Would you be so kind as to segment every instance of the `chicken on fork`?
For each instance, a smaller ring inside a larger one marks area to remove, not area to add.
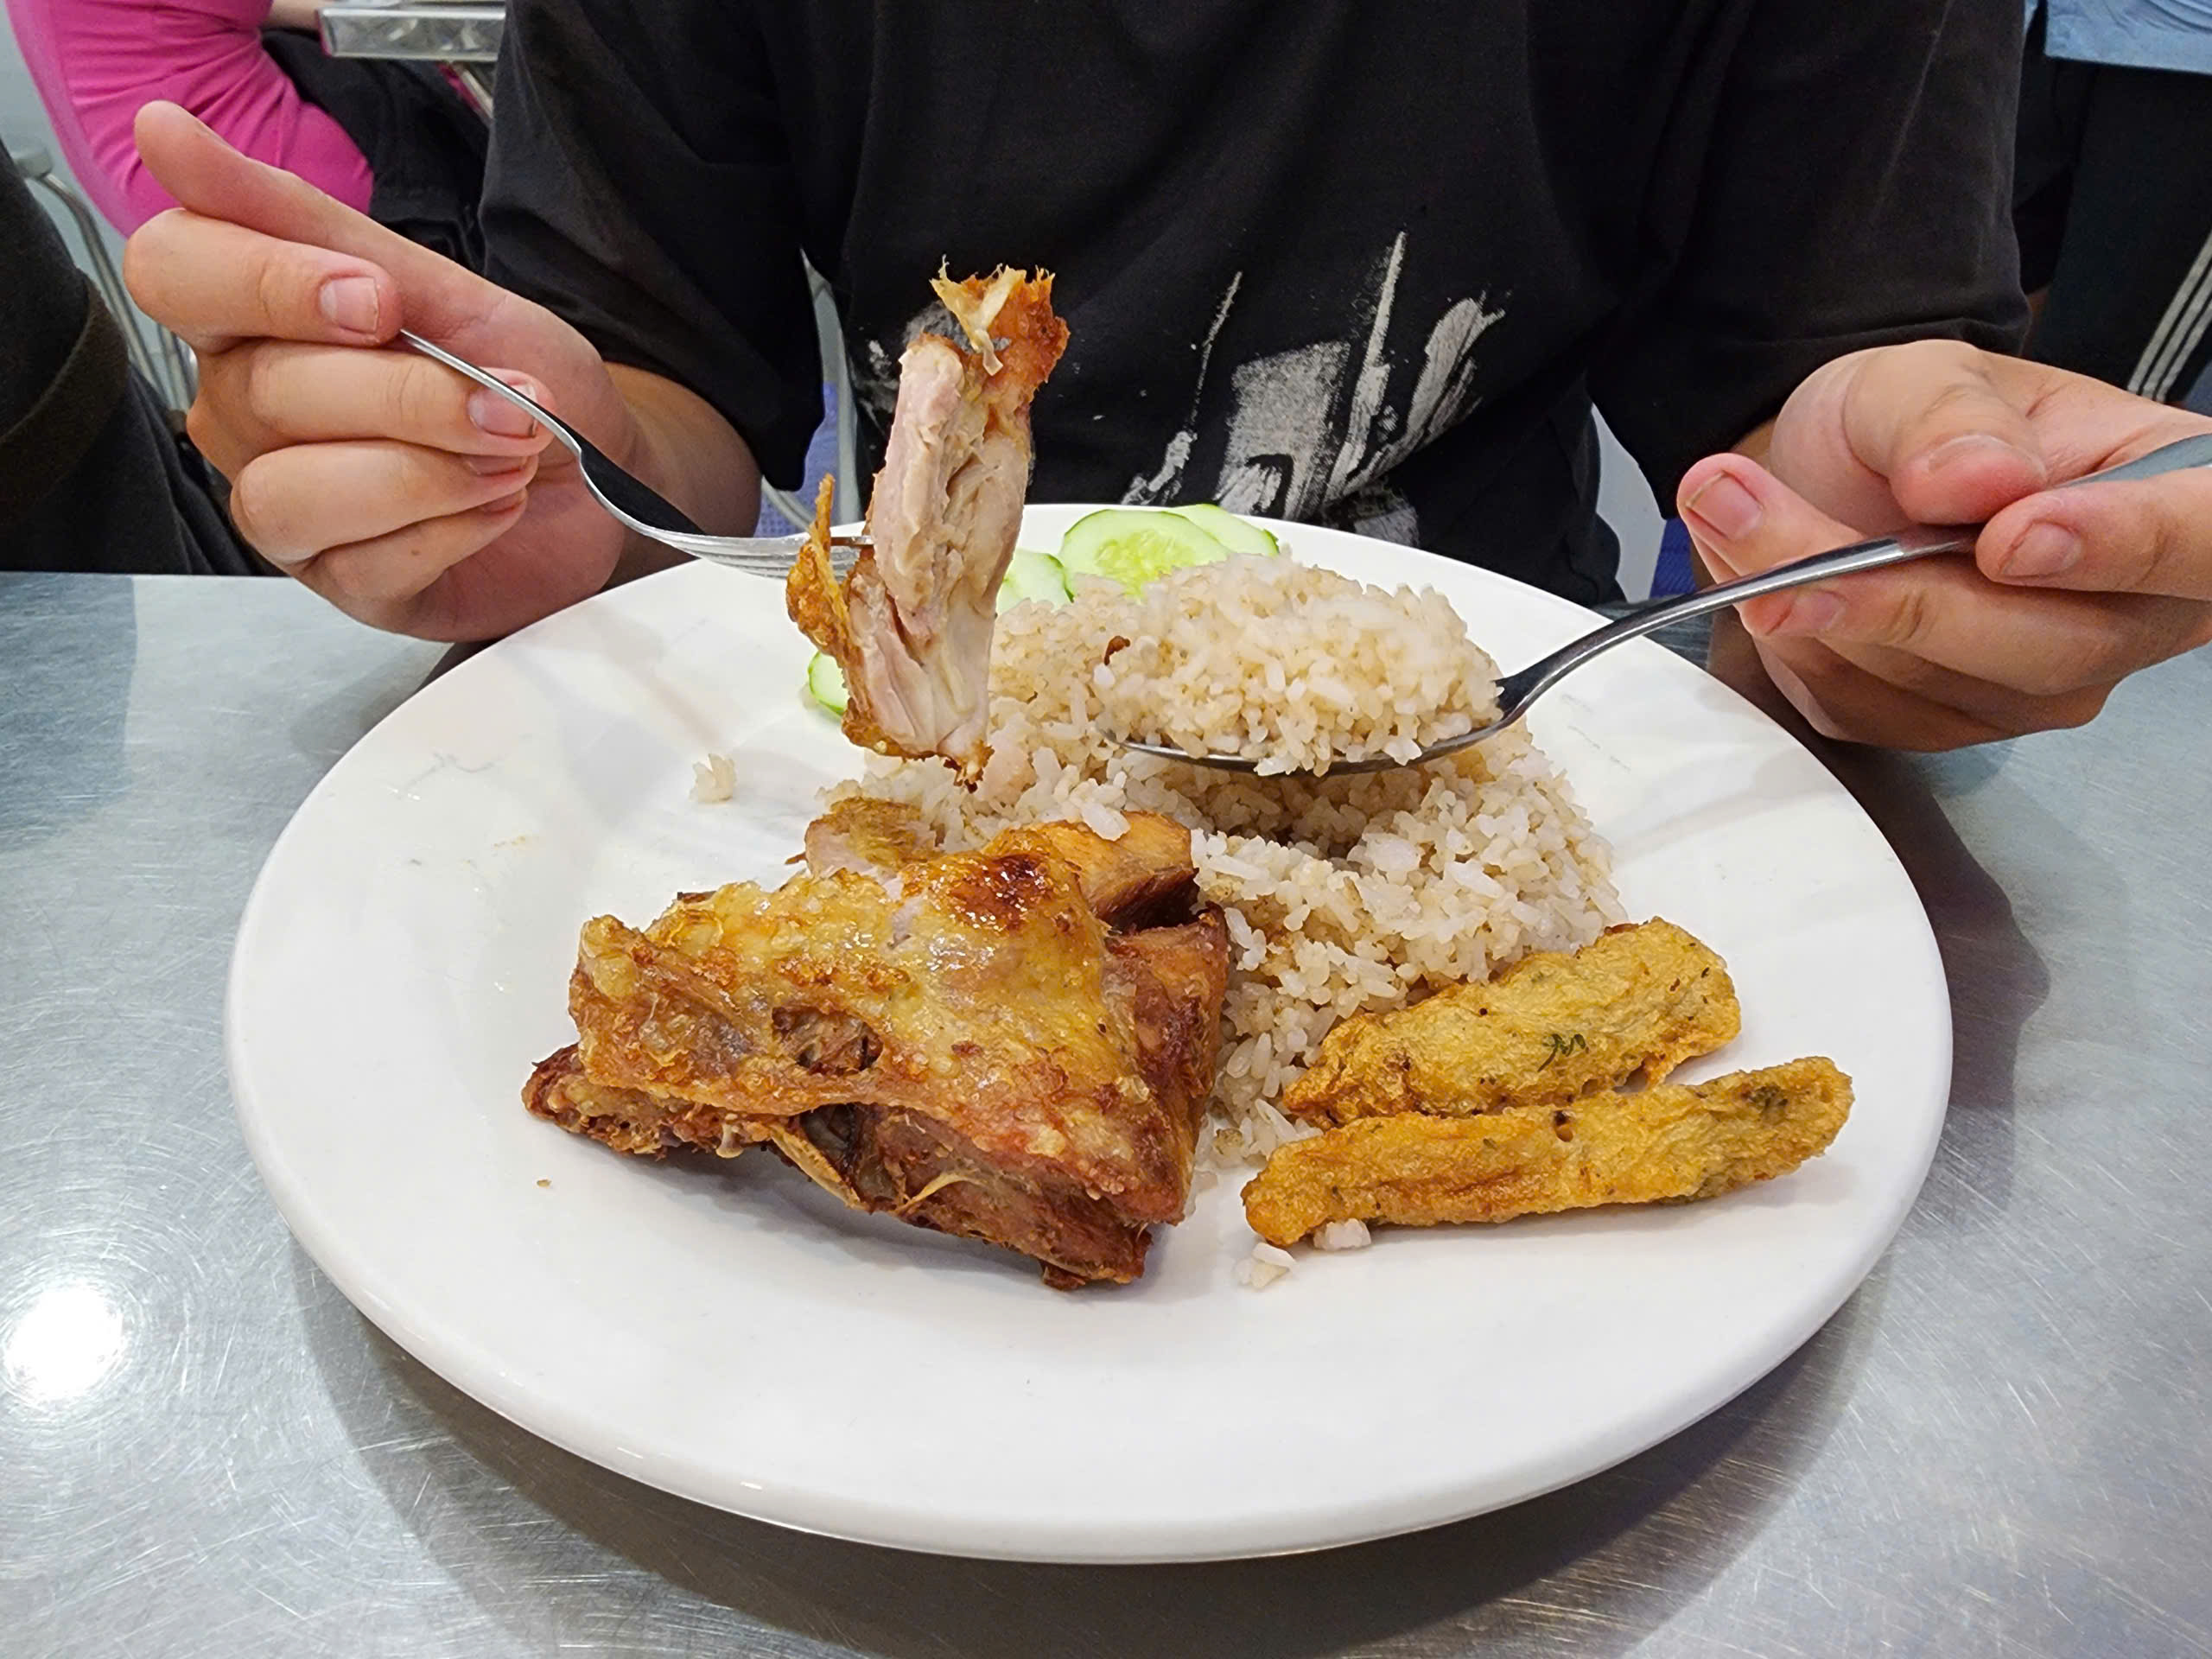
[[[953,283],[941,274],[932,286],[968,339],[967,346],[925,332],[904,353],[893,426],[868,506],[869,543],[842,586],[836,582],[828,551],[831,483],[824,480],[806,544],[787,582],[787,605],[794,622],[843,669],[849,696],[842,729],[856,744],[909,759],[941,754],[972,781],[987,760],[988,673],[997,594],[1014,549],[1032,464],[1029,404],[1065,349],[1068,330],[1051,308],[1052,276],[1002,268],[992,276]]]

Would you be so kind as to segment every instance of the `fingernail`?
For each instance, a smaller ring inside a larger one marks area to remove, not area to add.
[[[363,276],[334,279],[324,283],[319,291],[318,304],[323,317],[334,327],[357,333],[375,334],[378,327],[379,301],[375,280]]]
[[[1831,627],[1840,617],[1844,607],[1842,599],[1832,594],[1814,591],[1796,594],[1778,619],[1767,632],[1772,634],[1789,635],[1815,634]]]
[[[465,458],[472,470],[486,477],[510,473],[519,473],[530,464],[530,457],[504,456],[472,456]]]
[[[2003,457],[2015,460],[2031,469],[2038,478],[2044,476],[2045,467],[2041,458],[2007,441],[1988,434],[1966,434],[1951,438],[1926,453],[1922,462],[1929,473],[1940,472],[1965,461]]]
[[[1999,575],[2010,579],[2032,580],[2054,576],[2071,569],[2080,559],[2082,547],[2076,535],[2062,526],[2047,522],[2033,524],[2020,537],[1999,567]]]
[[[526,496],[527,490],[519,490],[484,505],[477,510],[485,516],[496,517],[512,512],[523,503]]]
[[[1704,485],[1686,504],[1685,512],[1695,514],[1700,520],[1723,537],[1736,539],[1745,537],[1757,530],[1763,515],[1758,501],[1744,486],[1725,472]]]
[[[522,438],[536,435],[537,423],[524,410],[491,391],[480,388],[470,394],[466,404],[469,418],[479,429],[493,435]]]

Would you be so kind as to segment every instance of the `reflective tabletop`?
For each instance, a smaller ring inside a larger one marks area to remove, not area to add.
[[[33,1656],[680,1655],[1142,1656],[2119,1656],[2212,1655],[2212,652],[2137,677],[2092,727],[1945,758],[1827,755],[1897,847],[1933,917],[1953,984],[1955,1092],[1935,1170],[1895,1246],[1834,1320],[1775,1373],[1702,1423],[1608,1473],[1507,1511],[1410,1537],[1313,1556],[1183,1568],[1062,1569],[916,1556],[789,1534],[664,1497],[537,1442],[442,1383],[378,1334],[307,1262],[261,1192],[231,1116],[221,1054],[221,995],[232,926],[265,850],[323,770],[439,665],[439,648],[372,633],[283,582],[0,575],[0,1653]]]

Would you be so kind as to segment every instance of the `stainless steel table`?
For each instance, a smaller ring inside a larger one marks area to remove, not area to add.
[[[1051,1569],[928,1559],[797,1536],[661,1497],[536,1442],[441,1383],[380,1338],[306,1262],[262,1195],[232,1124],[220,1054],[220,995],[232,924],[264,850],[320,772],[437,664],[436,649],[372,634],[279,582],[0,576],[0,1651],[11,1656],[464,1656],[573,1653],[949,1656],[1334,1655],[2172,1656],[2212,1654],[2212,652],[2137,679],[2093,728],[1930,761],[1853,755],[1838,765],[1898,845],[1936,922],[1954,986],[1958,1060],[1953,1109],[1933,1176],[1898,1242],[1861,1291],[1796,1357],[1713,1418],[1609,1474],[1507,1512],[1413,1537],[1312,1557],[1173,1570]]]

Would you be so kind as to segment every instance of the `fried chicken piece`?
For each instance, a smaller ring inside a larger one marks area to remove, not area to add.
[[[1348,1018],[1327,1034],[1313,1065],[1287,1088],[1281,1108],[1292,1116],[1324,1123],[1413,1112],[1464,1116],[1514,1105],[1564,1105],[1596,1090],[1617,1087],[1641,1068],[1648,1082],[1658,1082],[1683,1061],[1713,1051],[1738,1034],[1741,1011],[1722,959],[1677,925],[1656,920],[1612,928],[1576,953],[1534,953],[1489,982],[1452,986],[1406,1009]]]
[[[810,1111],[794,1120],[760,1120],[767,1137],[797,1166],[857,1209],[890,1211],[917,1224],[1004,1246],[1039,1261],[1046,1282],[1065,1290],[1096,1279],[1126,1283],[1141,1275],[1153,1223],[1179,1220],[1183,1201],[1172,1215],[1134,1203],[1138,1194],[1096,1192],[1059,1173],[1050,1158],[1013,1158],[980,1145],[952,1115],[851,1103]],[[1136,1070],[1174,1125],[1173,1188],[1187,1195],[1192,1153],[1217,1058],[1219,1010],[1227,973],[1227,935],[1219,912],[1209,912],[1194,922],[1109,939],[1105,1006],[1126,1012],[1135,1039]]]
[[[942,754],[971,781],[987,760],[988,670],[998,591],[1014,548],[1033,460],[1029,404],[1065,349],[1068,330],[1051,309],[1052,276],[1002,268],[991,277],[952,283],[941,274],[932,285],[970,341],[964,346],[935,334],[920,334],[902,355],[899,390],[883,466],[873,486],[867,520],[870,543],[840,588],[828,556],[831,482],[824,480],[806,543],[787,581],[787,607],[794,622],[843,669],[849,696],[842,729],[855,744],[911,759]]]
[[[1132,812],[1122,837],[1109,842],[1078,822],[1053,822],[1007,830],[990,844],[995,855],[1026,852],[1058,860],[1074,872],[1086,905],[1108,926],[1124,929],[1181,920],[1194,908],[1196,873],[1188,829],[1157,813]],[[886,874],[938,852],[917,807],[905,804],[854,795],[839,802],[807,828],[805,863],[817,877],[842,868]]]
[[[523,1090],[525,1106],[532,1114],[626,1154],[658,1157],[679,1147],[698,1147],[728,1159],[767,1138],[757,1124],[707,1107],[644,1090],[607,1086],[594,1083],[584,1074],[575,1044],[557,1050],[535,1067]]]
[[[652,1151],[676,1140],[714,1148],[761,1139],[849,1203],[1036,1255],[1055,1284],[1141,1273],[1149,1227],[1184,1213],[1198,1122],[1213,1081],[1229,951],[1224,918],[1210,909],[1177,925],[1116,933],[1091,909],[1077,863],[1110,873],[1129,860],[1063,836],[1064,858],[1013,835],[977,854],[909,855],[919,820],[854,810],[814,842],[834,867],[769,892],[748,884],[684,896],[642,933],[606,916],[586,924],[571,993],[580,1083],[552,1058],[532,1080],[531,1109],[622,1149]],[[1187,831],[1176,847],[1153,836],[1155,885],[1190,865]],[[856,844],[897,856],[890,867],[843,863]]]
[[[907,804],[857,796],[846,798],[809,824],[804,835],[804,861],[810,873],[818,878],[840,870],[891,872],[909,862],[936,855],[938,849],[918,809]]]
[[[1197,876],[1188,829],[1160,815],[1132,811],[1125,815],[1127,828],[1119,838],[1107,842],[1083,823],[1056,821],[1005,830],[992,844],[999,851],[1028,851],[1062,861],[1076,872],[1085,899],[1098,917],[1113,927],[1129,928],[1188,915],[1195,898]]]
[[[1248,1223],[1268,1243],[1287,1247],[1329,1222],[1353,1219],[1414,1225],[1508,1220],[1516,1217],[1610,1205],[1706,1198],[1788,1173],[1826,1149],[1845,1122],[1852,1101],[1851,1082],[1827,1058],[1812,1058],[1692,1086],[1658,1085],[1635,1093],[1599,1095],[1565,1107],[1521,1106],[1474,1117],[1409,1116],[1364,1118],[1279,1148],[1243,1192]]]

